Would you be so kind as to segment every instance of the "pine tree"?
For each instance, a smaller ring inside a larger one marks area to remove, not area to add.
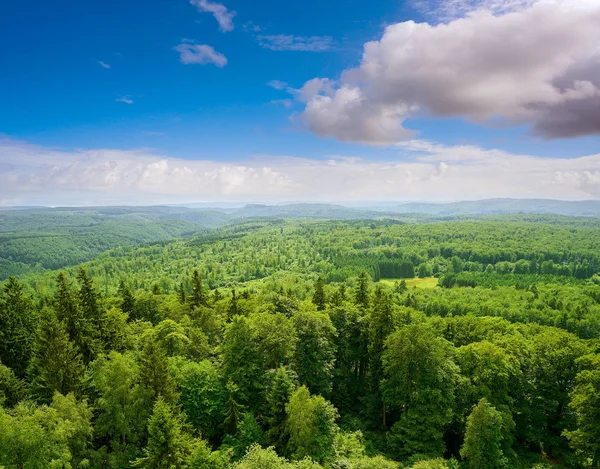
[[[382,397],[380,388],[380,384],[384,377],[382,359],[385,341],[394,328],[392,313],[392,301],[390,295],[384,292],[379,285],[375,292],[374,300],[369,325],[369,342],[368,346],[369,366],[370,397],[373,410],[380,409],[382,418],[382,424],[386,426],[386,411],[385,404],[382,403]]]
[[[233,382],[229,381],[227,384],[227,389],[229,396],[225,406],[225,418],[222,424],[222,426],[226,433],[230,435],[235,435],[238,430],[238,426],[246,407],[238,403],[235,396],[238,394],[238,388]]]
[[[133,312],[135,305],[135,298],[130,288],[126,286],[125,281],[121,280],[118,290],[118,294],[121,298],[121,302],[120,309],[124,312],[130,314]]]
[[[70,283],[68,281],[62,271],[57,277],[57,289],[54,298],[54,307],[58,320],[64,323],[69,336],[81,354],[85,364],[90,362],[96,354],[99,344],[95,339],[95,333],[91,326],[91,322],[85,318],[78,304],[78,301]]]
[[[318,277],[314,285],[314,292],[313,296],[312,301],[316,306],[318,311],[323,311],[325,308],[325,304],[326,300],[324,290],[324,282],[322,277]]]
[[[285,432],[286,406],[295,387],[293,382],[285,368],[279,367],[272,375],[267,388],[263,416],[264,423],[269,427],[267,435],[269,444],[271,444],[278,448],[283,448],[285,445]]]
[[[503,430],[503,418],[501,413],[484,398],[482,398],[467,419],[467,423],[464,443],[460,451],[461,456],[467,460],[470,469],[500,469],[506,467],[507,462],[502,450]]]
[[[28,373],[32,381],[32,386],[38,395],[44,399],[49,400],[56,391],[64,395],[76,389],[84,369],[81,356],[77,348],[70,340],[64,323],[58,320],[53,311],[43,310],[33,348],[33,354]]]
[[[367,273],[364,271],[359,275],[356,287],[355,285],[354,300],[356,305],[366,309],[368,308],[370,303],[369,292],[369,278]]]
[[[177,290],[177,296],[180,304],[185,304],[186,300],[186,294],[184,284],[183,282],[180,282],[178,287]]]
[[[201,277],[198,270],[194,270],[192,276],[191,282],[192,290],[189,300],[192,307],[206,306],[206,296],[204,291]]]
[[[144,450],[145,457],[136,460],[133,465],[146,469],[182,469],[188,467],[187,462],[192,453],[193,447],[193,440],[186,432],[185,426],[181,418],[173,407],[159,397],[154,406],[153,412],[148,422],[148,442]]]
[[[173,402],[175,398],[175,384],[168,368],[167,354],[158,339],[154,333],[147,333],[143,338],[143,346],[140,359],[140,373],[142,382],[153,394],[155,398],[161,397],[167,402]]]
[[[12,369],[18,377],[23,377],[31,356],[31,351],[35,333],[35,324],[36,316],[33,310],[33,304],[30,298],[25,294],[23,286],[13,277],[9,277],[0,297],[0,362]]]

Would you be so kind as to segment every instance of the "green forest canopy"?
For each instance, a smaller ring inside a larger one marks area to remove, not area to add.
[[[42,270],[4,281],[0,299],[0,468],[350,468],[488,468],[599,467],[600,455],[600,226],[596,221],[561,217],[508,216],[408,224],[397,220],[326,221],[320,220],[248,220],[184,239],[120,247],[63,272]],[[409,288],[403,278],[438,278],[438,288]],[[47,243],[31,244],[33,255]]]

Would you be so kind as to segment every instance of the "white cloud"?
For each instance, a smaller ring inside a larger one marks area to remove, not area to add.
[[[462,12],[458,5],[468,4],[469,16],[434,25],[409,21],[388,26],[380,40],[365,44],[360,67],[344,71],[335,91],[327,93],[317,92],[307,103],[302,119],[310,130],[322,136],[332,136],[341,140],[386,145],[412,136],[403,126],[403,122],[410,117],[428,115],[444,117],[462,117],[479,124],[499,123],[515,125],[529,125],[533,133],[548,138],[574,137],[600,133],[600,3],[596,0],[514,0],[507,12],[497,10],[505,1],[491,0],[476,4],[493,9],[472,8],[474,3],[456,0],[449,4]]]
[[[8,139],[0,140],[0,185],[4,204],[20,205],[24,204],[67,205],[123,203],[145,204],[219,200],[246,201],[250,200],[279,201],[309,200],[320,201],[415,200],[469,200],[493,197],[507,197],[577,199],[600,199],[600,154],[577,158],[542,158],[468,146],[449,147],[424,141],[408,141],[398,145],[399,161],[368,161],[360,158],[334,157],[323,160],[276,156],[254,157],[242,162],[224,162],[208,160],[185,160],[166,156],[146,150],[128,151],[106,149],[62,151]]]
[[[278,90],[282,90],[286,88],[289,85],[285,82],[280,80],[272,80],[268,82],[267,85],[273,88]]]
[[[186,43],[181,43],[173,49],[180,53],[180,61],[185,64],[207,64],[212,63],[221,68],[225,66],[228,62],[226,57],[221,53],[214,50],[214,48],[208,45],[202,45]]]
[[[270,104],[278,105],[279,106],[280,105],[286,108],[291,108],[293,105],[293,103],[291,99],[277,99],[279,100],[274,100],[270,101]]]
[[[257,36],[257,40],[262,47],[275,51],[299,51],[320,52],[332,49],[334,45],[334,41],[332,37],[326,36],[296,36],[279,34],[281,35],[261,35]]]
[[[110,65],[102,61],[98,61],[97,63],[102,67],[106,69],[110,69],[111,67]]]
[[[211,13],[217,21],[221,31],[226,32],[232,31],[234,28],[233,19],[236,14],[236,11],[230,11],[222,4],[208,1],[210,0],[190,0],[191,4],[196,7],[199,11]]]
[[[127,104],[132,104],[135,102],[128,96],[124,96],[117,99],[116,100],[117,102],[121,102]]]

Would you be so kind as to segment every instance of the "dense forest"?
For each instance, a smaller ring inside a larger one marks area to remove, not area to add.
[[[398,218],[343,220],[252,218],[185,233],[179,240],[174,227],[160,239],[142,239],[88,252],[85,263],[57,271],[50,265],[24,269],[16,279],[8,270],[0,292],[0,468],[293,469],[600,468],[600,220],[557,216],[509,215],[460,219],[419,218],[419,222]],[[16,263],[24,252],[39,260],[56,248],[51,238],[32,238],[13,252]],[[13,224],[10,237],[25,240],[33,227]],[[61,237],[68,244],[73,230]]]

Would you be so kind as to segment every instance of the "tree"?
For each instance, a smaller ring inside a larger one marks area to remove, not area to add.
[[[256,419],[252,413],[248,412],[241,416],[241,418],[235,434],[226,436],[223,442],[224,446],[232,446],[234,453],[234,459],[240,459],[245,454],[248,448],[254,444],[262,444],[265,438],[264,432]]]
[[[448,341],[436,335],[430,325],[421,323],[408,325],[390,335],[386,342],[383,357],[384,372],[386,377],[382,384],[384,399],[392,408],[400,411],[400,420],[393,425],[392,430],[396,454],[401,458],[415,454],[439,456],[444,452],[443,432],[445,426],[451,421],[455,386],[458,369],[452,359],[453,347]]]
[[[314,291],[312,301],[316,306],[318,311],[322,311],[325,309],[325,305],[326,301],[324,289],[324,283],[323,278],[319,276],[315,282],[314,287]]]
[[[272,369],[277,368],[282,365],[288,365],[294,354],[297,342],[298,341],[296,331],[292,320],[280,313],[258,313],[250,315],[250,319],[255,330],[258,343],[258,350],[264,361],[264,365],[265,369]]]
[[[165,349],[157,337],[156,331],[152,330],[146,332],[142,338],[143,345],[140,357],[140,374],[142,383],[151,391],[155,398],[161,396],[167,402],[173,402],[175,398],[175,382],[168,369],[167,354]]]
[[[8,408],[15,406],[20,400],[24,399],[27,395],[26,383],[16,377],[12,369],[7,367],[0,363],[0,407],[4,406]]]
[[[259,346],[255,329],[250,319],[239,315],[234,317],[226,329],[222,346],[223,376],[226,382],[231,381],[236,387],[235,400],[243,405],[255,410],[260,404],[260,396],[263,385],[264,366],[262,357],[259,352]]]
[[[382,397],[380,387],[381,382],[383,379],[383,368],[382,359],[385,341],[394,328],[392,313],[392,301],[390,295],[382,290],[379,285],[376,289],[370,318],[369,329],[369,342],[368,346],[369,366],[370,400],[374,407],[382,418],[382,424],[386,426],[386,412],[385,403],[382,404]]]
[[[197,269],[195,269],[192,274],[191,283],[192,292],[189,298],[190,304],[192,307],[207,306],[206,295],[204,291],[201,277]]]
[[[35,334],[35,326],[36,316],[33,310],[33,304],[29,296],[25,294],[23,285],[18,282],[14,277],[9,277],[0,295],[0,362],[12,369],[20,377],[24,377],[31,355],[33,339]]]
[[[359,276],[355,287],[354,296],[354,301],[356,305],[366,309],[369,307],[370,300],[369,285],[370,280],[367,273],[364,270]]]
[[[587,463],[589,467],[595,468],[600,465],[600,354],[587,355],[579,359],[579,364],[583,370],[577,374],[575,387],[571,394],[570,408],[576,413],[576,429],[571,431],[564,431],[571,445],[576,451]]]
[[[35,391],[42,399],[49,400],[56,391],[64,395],[76,389],[84,370],[81,356],[75,344],[70,341],[64,322],[59,321],[53,311],[43,310],[33,348],[33,354],[28,373],[32,381],[32,386]]]
[[[57,287],[54,299],[54,306],[58,320],[64,323],[69,336],[79,351],[85,364],[89,363],[96,355],[99,351],[101,345],[97,338],[97,331],[94,331],[92,321],[85,317],[70,283],[66,279],[65,275],[61,272],[57,277]]]
[[[307,386],[301,386],[292,395],[286,407],[287,419],[286,429],[289,436],[288,451],[294,459],[302,459],[308,456],[318,462],[322,462],[333,455],[333,446],[337,428],[335,421],[337,417],[337,410],[320,395],[311,396]]]
[[[148,422],[148,442],[144,450],[144,457],[136,460],[133,465],[147,469],[183,469],[187,467],[187,462],[192,453],[193,447],[192,438],[187,434],[183,421],[174,408],[160,396],[154,405],[153,412]]]
[[[152,394],[141,384],[140,369],[132,353],[121,354],[116,352],[110,352],[107,357],[102,357],[91,364],[91,382],[94,392],[98,396],[95,403],[95,407],[98,413],[95,425],[95,430],[103,439],[108,440],[110,451],[111,467],[120,467],[141,454],[139,446],[145,433],[146,424],[152,410]]]
[[[122,279],[119,285],[118,294],[121,299],[121,303],[120,308],[124,313],[132,314],[134,310],[135,306],[135,298],[131,290],[125,283]]]
[[[224,419],[225,415],[226,391],[217,368],[208,359],[198,363],[189,361],[184,363],[177,378],[181,404],[189,422],[194,428],[207,438],[214,439],[217,434],[219,425]]]
[[[268,428],[267,436],[268,442],[278,448],[282,448],[285,444],[285,432],[286,406],[295,388],[294,382],[285,368],[281,367],[271,373],[269,382],[266,389],[263,412],[263,419]]]
[[[482,398],[468,417],[464,443],[460,451],[461,456],[467,460],[470,469],[500,469],[507,466],[507,462],[502,450],[503,430],[503,416],[496,408],[490,405],[486,398]]]
[[[185,304],[186,302],[186,293],[185,289],[184,284],[183,282],[180,282],[177,288],[177,296],[180,304]]]
[[[307,385],[311,392],[327,396],[331,391],[335,352],[334,340],[336,332],[329,316],[325,313],[316,311],[313,305],[309,303],[295,313],[292,318],[298,335],[298,341],[294,358],[294,368],[298,376],[300,383]]]

